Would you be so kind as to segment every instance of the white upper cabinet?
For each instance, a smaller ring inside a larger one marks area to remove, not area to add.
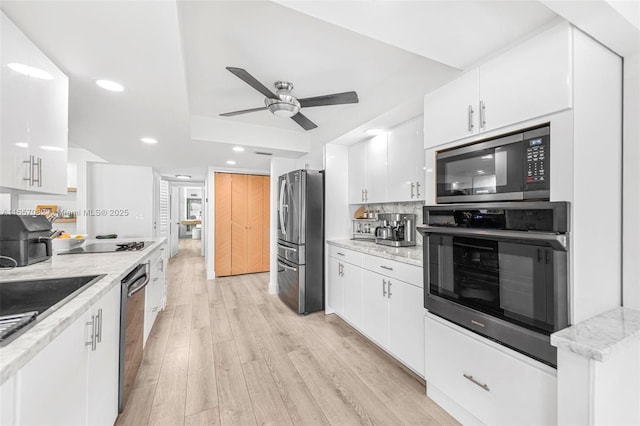
[[[1,139],[2,154],[1,165],[0,186],[5,188],[46,193],[65,194],[67,187],[66,169],[67,165],[68,89],[68,79],[11,21],[6,15],[1,14],[1,27],[2,43],[1,60],[2,64],[1,81],[2,92],[1,101],[1,118],[2,122]]]
[[[423,124],[422,117],[417,117],[403,123],[387,132],[366,141],[355,144],[349,150],[349,200],[350,204],[413,201],[424,200],[424,171]]]
[[[571,66],[571,33],[569,25],[559,25],[480,66],[479,71],[479,96],[482,110],[479,110],[480,132],[499,128],[566,109],[572,107]]]
[[[455,80],[425,95],[425,126],[424,149],[430,148],[477,134],[511,125],[572,107],[571,66],[571,27],[567,24],[560,24],[530,39],[508,51],[467,72]]]
[[[348,162],[349,184],[349,204],[355,204],[365,202],[365,189],[367,185],[366,181],[367,175],[367,146],[368,142],[361,142],[354,145],[349,148]]]
[[[478,91],[478,69],[474,69],[459,77],[455,80],[425,95],[424,110],[424,148],[436,146],[446,142],[457,140],[478,133],[478,110],[479,106]]]
[[[424,172],[423,121],[422,117],[416,117],[392,129],[388,134],[387,151],[387,201],[394,202],[424,200]]]

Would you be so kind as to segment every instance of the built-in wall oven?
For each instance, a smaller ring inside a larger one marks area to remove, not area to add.
[[[499,203],[424,206],[423,226],[418,227],[424,238],[424,305],[430,312],[492,339],[550,365],[556,366],[556,350],[550,344],[550,334],[568,325],[568,256],[569,204],[565,202],[511,202]]]

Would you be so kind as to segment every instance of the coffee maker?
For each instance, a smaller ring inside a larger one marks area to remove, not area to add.
[[[375,229],[375,240],[377,244],[399,247],[416,246],[415,222],[416,218],[416,214],[394,213],[380,213],[378,218],[383,224]]]

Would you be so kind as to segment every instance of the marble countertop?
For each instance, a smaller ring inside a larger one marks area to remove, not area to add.
[[[150,243],[143,251],[135,251],[62,255],[55,255],[46,261],[23,267],[0,271],[0,285],[5,281],[36,279],[44,279],[62,277],[105,274],[104,277],[83,291],[70,301],[40,321],[36,319],[36,323],[26,332],[0,349],[0,385],[13,375],[50,342],[84,313],[104,295],[121,281],[132,268],[148,259],[152,253],[166,242],[166,238],[144,239]],[[120,239],[116,240],[87,240],[87,243],[132,241]]]
[[[640,310],[618,307],[607,312],[557,332],[551,335],[551,344],[560,349],[568,350],[582,356],[599,361],[605,361],[629,344],[635,341],[640,341]]]
[[[423,246],[401,247],[394,247],[376,244],[375,242],[358,240],[327,240],[327,244],[357,251],[367,254],[384,258],[421,267],[423,266]]]

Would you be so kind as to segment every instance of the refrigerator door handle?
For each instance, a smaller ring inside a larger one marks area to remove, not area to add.
[[[286,226],[284,220],[284,210],[285,206],[284,204],[284,200],[286,181],[284,178],[281,183],[280,189],[279,206],[279,215],[282,234],[286,236]]]
[[[291,270],[295,272],[297,272],[297,268],[291,267],[279,261],[278,260],[278,265],[286,270]]]

